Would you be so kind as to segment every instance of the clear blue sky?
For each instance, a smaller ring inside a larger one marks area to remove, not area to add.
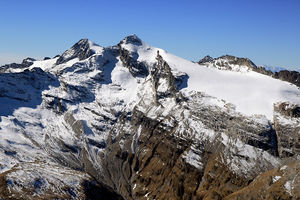
[[[130,34],[135,34],[151,45],[162,48],[174,54],[190,60],[197,61],[207,54],[216,57],[226,54],[230,54],[241,57],[247,57],[251,59],[257,64],[264,64],[283,67],[300,68],[300,0],[168,0],[119,0],[99,1],[93,0],[15,0],[0,0],[0,64],[13,61],[28,56],[38,58],[60,54],[82,38],[87,38],[103,46],[116,45],[121,39]]]

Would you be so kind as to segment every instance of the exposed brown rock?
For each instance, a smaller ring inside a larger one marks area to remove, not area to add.
[[[224,200],[238,200],[242,199],[269,200],[275,200],[279,199],[286,200],[296,200],[300,199],[300,190],[299,192],[300,184],[300,165],[299,161],[297,161],[281,167],[281,168],[274,169],[266,172],[256,177],[254,181],[248,186],[238,191],[231,194],[224,198]]]
[[[215,155],[209,160],[206,166],[204,174],[203,179],[197,191],[197,199],[222,199],[226,196],[248,185],[253,179],[242,176],[238,174],[233,172],[230,168],[220,161],[220,157]]]

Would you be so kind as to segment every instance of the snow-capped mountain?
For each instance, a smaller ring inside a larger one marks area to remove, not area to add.
[[[97,199],[101,198],[114,199],[243,199],[250,197],[268,198],[275,193],[276,198],[300,198],[299,163],[300,149],[299,145],[300,133],[300,90],[298,85],[262,72],[248,59],[225,56],[215,59],[207,56],[198,63],[194,63],[171,54],[161,49],[150,46],[133,34],[123,39],[119,44],[108,47],[102,47],[86,39],[81,40],[63,54],[50,59],[41,60],[27,59],[22,64],[6,65],[0,68],[0,199]],[[248,192],[262,182],[266,187],[254,195]]]

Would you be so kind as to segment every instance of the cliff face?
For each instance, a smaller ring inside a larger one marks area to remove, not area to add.
[[[300,155],[300,107],[297,105],[290,104],[286,103],[279,103],[275,105],[274,106],[274,112],[275,110],[274,119],[274,125],[278,138],[278,143],[279,155],[282,157],[292,157],[292,156],[296,157]]]
[[[298,178],[299,166],[299,88],[283,82],[266,77],[249,70],[253,63],[246,59],[236,59],[230,56],[222,57],[223,61],[218,63],[221,70],[203,67],[172,55],[163,50],[149,46],[134,35],[125,38],[117,45],[111,47],[103,48],[87,40],[82,40],[60,56],[42,61],[34,61],[32,65],[17,69],[5,69],[0,75],[0,103],[7,107],[0,107],[0,199],[47,199],[51,198],[70,199],[229,199],[297,199],[299,184]],[[242,112],[241,104],[249,99],[250,94],[244,95],[243,90],[252,91],[253,82],[262,81],[259,87],[255,87],[257,101],[249,103],[251,114]],[[267,117],[268,112],[260,110],[267,106],[274,112],[274,120]],[[222,98],[235,96],[236,105]],[[270,98],[267,102],[262,98],[265,90]],[[253,80],[254,76],[254,81],[241,87],[243,80]],[[274,85],[284,89],[272,91]],[[215,79],[218,84],[213,86],[210,81]],[[224,67],[232,72],[223,71]],[[273,99],[282,101],[277,104]],[[207,57],[206,61],[213,60]]]

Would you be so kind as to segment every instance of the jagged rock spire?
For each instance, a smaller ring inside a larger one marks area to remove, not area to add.
[[[169,97],[174,97],[178,91],[178,90],[175,83],[175,78],[172,73],[171,70],[170,66],[168,64],[162,57],[157,50],[157,54],[156,58],[157,62],[151,72],[151,76],[153,83],[153,88],[155,93],[155,97],[157,101],[162,98]]]

